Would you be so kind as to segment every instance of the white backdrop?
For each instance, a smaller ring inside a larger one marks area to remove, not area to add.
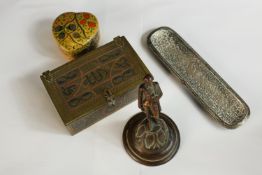
[[[133,0],[129,1],[119,0],[110,0],[106,1],[98,0],[7,0],[0,0],[0,66],[0,90],[1,94],[0,103],[1,108],[0,113],[1,120],[0,133],[0,175],[55,175],[59,174],[68,175],[118,175],[153,175],[157,174],[196,175],[244,175],[248,174],[257,175],[262,175],[262,92],[262,69],[262,44],[262,4],[261,0]],[[88,11],[96,15],[100,22],[101,37],[100,45],[110,42],[115,36],[122,35],[126,37],[159,82],[164,94],[161,100],[162,110],[175,121],[180,130],[181,136],[181,144],[178,153],[171,161],[164,165],[156,167],[148,167],[138,164],[129,157],[123,148],[121,139],[123,128],[129,118],[138,111],[137,102],[133,103],[76,135],[72,137],[64,126],[39,77],[43,71],[55,68],[66,62],[52,37],[51,29],[52,21],[60,14],[67,11]],[[149,51],[144,43],[145,35],[148,31],[161,26],[169,26],[179,33],[238,93],[247,103],[251,110],[251,115],[247,122],[237,129],[231,130],[225,129],[212,120],[209,116],[198,107],[179,82],[174,81],[167,71],[159,64]]]

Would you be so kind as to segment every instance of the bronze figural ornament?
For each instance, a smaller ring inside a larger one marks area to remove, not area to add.
[[[146,75],[144,79],[144,83],[139,87],[138,104],[138,106],[146,115],[148,122],[147,121],[149,130],[153,130],[154,126],[154,125],[159,117],[159,113],[161,110],[159,99],[161,98],[162,94],[162,92],[160,88],[158,83],[152,81],[152,76],[150,75]]]
[[[123,140],[124,146],[127,152],[133,159],[142,164],[150,166],[154,166],[163,164],[173,158],[177,151],[179,147],[180,141],[180,137],[178,129],[174,122],[166,115],[160,112],[161,110],[159,100],[162,96],[162,92],[157,82],[153,82],[153,77],[150,75],[146,75],[144,78],[144,83],[140,85],[139,89],[138,98],[138,106],[142,111],[131,118],[127,123],[124,129],[123,134]]]

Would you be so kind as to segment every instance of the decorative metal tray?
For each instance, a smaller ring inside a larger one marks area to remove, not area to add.
[[[174,31],[167,27],[161,27],[151,32],[147,39],[149,47],[157,57],[170,72],[181,80],[181,81],[193,95],[206,111],[210,113],[212,117],[228,128],[235,128],[241,124],[243,120],[249,116],[250,112],[249,108],[245,102],[241,98],[215,71],[201,56]]]

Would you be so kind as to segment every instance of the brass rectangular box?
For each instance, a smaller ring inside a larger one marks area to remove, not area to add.
[[[92,51],[51,71],[47,71],[42,74],[41,78],[53,102],[65,125],[72,135],[77,133],[126,105],[137,99],[137,88],[142,82],[145,75],[150,73],[146,67],[125,37],[116,37],[113,41]]]

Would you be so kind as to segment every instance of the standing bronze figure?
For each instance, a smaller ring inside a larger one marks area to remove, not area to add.
[[[161,98],[162,94],[162,92],[157,82],[153,82],[153,77],[149,74],[144,77],[144,83],[140,85],[139,89],[138,100],[138,106],[145,114],[147,118],[148,122],[148,128],[152,131],[154,127],[154,123],[156,123],[158,118],[159,118],[159,114],[161,110],[159,99]]]
[[[143,164],[151,166],[159,165],[165,163],[171,159],[176,153],[179,147],[180,141],[180,137],[178,129],[174,122],[166,115],[160,112],[161,110],[159,100],[162,96],[162,92],[160,88],[158,83],[153,81],[152,75],[146,75],[144,78],[144,83],[140,85],[138,95],[138,106],[142,111],[131,118],[127,123],[124,129],[123,136],[123,142],[126,150],[131,157],[137,161]]]

